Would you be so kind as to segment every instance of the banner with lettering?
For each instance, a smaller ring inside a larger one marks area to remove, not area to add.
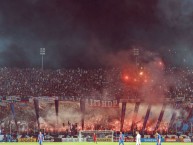
[[[44,96],[34,97],[30,96],[26,97],[14,96],[0,96],[0,103],[4,104],[4,105],[8,103],[12,103],[23,102],[23,103],[28,102],[33,103],[35,99],[36,100],[41,103],[41,102],[48,103],[53,103],[57,100],[58,101],[67,101],[76,102],[80,102],[80,97],[74,96],[59,96],[61,97],[55,96],[51,96],[53,97],[48,96]],[[85,99],[85,105],[91,107],[119,107],[119,100],[106,100],[90,99]],[[84,97],[87,98],[89,97]]]

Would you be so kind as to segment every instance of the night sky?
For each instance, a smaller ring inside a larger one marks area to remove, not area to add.
[[[72,68],[81,67],[86,68],[105,67],[111,59],[121,60],[121,51],[125,54],[135,48],[140,48],[140,55],[152,53],[164,61],[166,66],[189,67],[193,67],[193,0],[0,0],[0,67],[17,67],[21,68],[32,67],[38,68],[41,67],[41,57],[39,53],[41,47],[46,48],[46,55],[44,60],[45,68]],[[124,61],[123,63],[128,63]]]

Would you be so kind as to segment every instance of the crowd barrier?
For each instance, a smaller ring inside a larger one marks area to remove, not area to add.
[[[100,142],[111,142],[113,140],[110,138],[97,138],[97,141]]]
[[[93,138],[53,138],[51,139],[45,139],[44,142],[93,142]],[[162,142],[193,142],[193,138],[177,138],[179,139],[173,138],[162,138]],[[37,142],[37,139],[35,138],[18,138],[17,141],[20,142]],[[157,139],[155,138],[141,138],[141,142],[157,142]],[[110,142],[112,141],[111,138],[97,138],[97,141],[100,142]],[[125,138],[125,142],[135,142],[135,138]],[[119,138],[117,137],[113,139],[113,142],[118,142],[119,140]],[[4,142],[3,137],[3,135],[0,135],[0,142]]]
[[[127,138],[126,137],[125,142],[134,142],[136,140],[133,138]]]
[[[18,142],[36,142],[38,140],[35,138],[18,138]]]
[[[166,138],[166,136],[169,138],[176,138],[177,140],[178,136],[176,135],[164,135],[161,137]]]
[[[62,142],[91,142],[91,140],[89,141],[85,139],[87,138],[80,138],[82,139],[76,138],[62,138]],[[92,139],[92,141],[93,141],[93,140]]]
[[[133,138],[125,138],[125,140],[123,141],[128,142],[134,142],[136,140]],[[117,137],[113,139],[114,142],[118,142],[119,141],[119,137]]]
[[[77,138],[62,138],[62,142],[77,142],[81,141],[82,142],[93,142],[93,138],[81,138],[81,140],[80,140]],[[160,141],[165,142],[193,142],[193,139],[185,138],[186,139],[180,138],[182,139],[170,138],[162,138],[162,140]],[[157,142],[157,139],[155,138],[141,138],[141,142]],[[97,141],[100,142],[111,142],[111,138],[97,138]],[[135,138],[125,138],[125,142],[135,142]],[[118,136],[117,138],[115,138],[114,137],[113,142],[118,142],[119,140]]]
[[[188,139],[184,139],[183,142],[191,142],[191,139],[187,138]]]
[[[54,138],[50,139],[44,139],[44,142],[54,142]]]
[[[4,137],[4,135],[0,135],[0,142],[2,142]]]
[[[166,137],[165,142],[176,142],[178,140],[175,138],[167,138]]]
[[[80,142],[78,141],[83,142],[93,142],[93,138],[80,138],[82,139],[76,138],[68,138],[56,139],[55,137],[54,142]],[[162,138],[162,142],[193,142],[193,139],[185,138],[186,139],[181,138],[183,139],[167,138],[166,139]],[[157,139],[153,138],[141,138],[141,142],[157,142]],[[111,138],[97,138],[97,141],[100,142],[111,142]],[[135,142],[135,139],[133,138],[125,138],[125,142]],[[112,141],[117,142],[120,140],[118,138],[113,138],[115,139]]]
[[[93,138],[86,138],[86,141],[89,142],[93,142],[94,141]]]

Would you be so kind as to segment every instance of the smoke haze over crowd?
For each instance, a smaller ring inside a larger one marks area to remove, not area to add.
[[[92,0],[94,1],[86,0],[81,1],[75,0],[24,0],[14,1],[8,0],[1,1],[0,8],[0,67],[17,67],[21,68],[32,67],[41,67],[41,58],[39,54],[39,50],[42,46],[46,48],[45,65],[46,68],[65,68],[84,67],[88,68],[101,67],[108,65],[103,60],[109,56],[114,56],[114,59],[119,60],[120,58],[119,53],[125,51],[129,51],[136,46],[144,49],[142,54],[149,51],[156,54],[165,61],[167,66],[193,66],[192,55],[193,54],[192,45],[193,27],[191,19],[193,14],[193,2],[190,0],[170,0],[166,1],[158,0],[139,1],[133,0]]]

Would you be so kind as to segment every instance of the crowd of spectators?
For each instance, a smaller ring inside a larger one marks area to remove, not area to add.
[[[22,69],[14,68],[0,68],[0,95],[3,96],[66,96],[77,96],[81,97],[86,96],[93,97],[106,98],[119,98],[127,96],[132,97],[136,97],[136,90],[131,87],[122,79],[124,74],[121,69],[117,68],[105,69],[100,68],[91,70],[76,68],[78,69],[66,69],[50,70],[46,70],[31,68]],[[172,76],[176,79],[171,81],[176,82],[174,83],[163,83],[167,85],[168,89],[163,93],[167,95],[166,97],[172,98],[177,101],[177,98],[184,98],[184,100],[179,100],[184,103],[179,103],[181,106],[187,102],[191,102],[192,98],[193,90],[193,69],[184,69],[170,68],[165,70],[164,76]],[[1,106],[1,116],[6,116],[6,112],[11,109]],[[185,125],[180,125],[179,129],[187,130]],[[188,124],[188,128],[190,128],[186,118],[183,124]],[[186,104],[185,108],[183,105],[183,108],[189,110]],[[163,81],[168,81],[166,77]]]
[[[13,68],[0,68],[0,95],[8,95],[13,96],[11,95],[30,96],[92,96],[94,92],[94,94],[99,96],[104,95],[103,96],[109,96],[113,97],[116,96],[120,97],[126,94],[130,96],[134,96],[130,93],[133,93],[133,88],[126,86],[124,81],[122,79],[122,70],[117,68],[107,69],[95,69],[89,70],[77,68],[78,69],[68,69],[48,70],[44,70],[32,68],[23,69]],[[175,84],[169,85],[167,83],[163,83],[164,85],[167,84],[169,88],[165,94],[170,97],[175,97],[182,96],[191,97],[193,92],[193,70],[178,69],[174,68],[171,68],[164,71],[167,76],[175,76]],[[163,81],[168,81],[166,77]]]
[[[122,70],[117,68],[107,69],[95,69],[89,70],[77,68],[78,69],[68,69],[48,70],[44,70],[32,68],[23,69],[11,68],[0,68],[0,95],[37,96],[92,96],[93,92],[99,96],[103,93],[104,97],[104,90],[108,90],[106,95],[110,95],[111,97],[116,96],[121,96],[127,92],[130,96],[133,96],[128,93],[132,93],[131,87],[126,86],[124,81],[122,79]],[[165,71],[165,74],[171,76],[175,76],[175,84],[169,85],[166,94],[171,97],[184,96],[188,97],[192,96],[193,90],[193,70],[190,70],[170,68]],[[168,81],[166,76],[163,81]]]
[[[119,76],[120,76],[118,69],[105,70],[101,69],[90,70],[76,69],[69,69],[49,70],[33,69],[1,68],[0,71],[0,95],[7,95],[12,96],[10,95],[31,96],[77,96],[88,95],[93,94],[90,92],[101,92],[103,88],[111,86],[111,89],[117,93],[119,92],[115,86],[117,83],[114,82],[120,82]]]

